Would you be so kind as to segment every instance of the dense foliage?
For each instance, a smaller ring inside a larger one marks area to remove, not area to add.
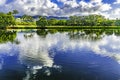
[[[0,27],[13,26],[15,25],[15,20],[14,16],[10,13],[4,14],[6,13],[0,13]]]
[[[36,25],[41,27],[45,27],[48,23],[46,18],[41,16],[40,16],[38,21],[36,21]]]
[[[14,42],[17,35],[16,32],[12,32],[8,31],[9,32],[4,31],[0,31],[0,43],[13,42]]]
[[[58,25],[65,26],[63,25],[72,26],[116,26],[120,25],[120,20],[111,20],[107,19],[103,16],[99,15],[89,15],[87,16],[70,16],[68,20],[60,20],[52,19],[48,20],[49,24],[50,25],[55,26],[53,25]]]
[[[70,16],[68,20],[64,19],[59,20],[54,18],[45,20],[46,25],[49,26],[120,26],[120,20],[119,19],[113,20],[108,19],[101,15],[89,15],[87,16]],[[43,22],[39,20],[39,21],[36,22],[42,22],[43,24],[44,20]]]
[[[14,16],[19,13],[17,10],[13,10],[12,12],[4,13],[0,13],[0,27],[12,26],[19,25],[31,25],[40,27],[53,26],[120,26],[120,19],[112,20],[108,19],[101,15],[97,15],[93,14],[95,15],[81,16],[71,16],[67,19],[54,19],[56,18],[47,19],[47,17],[43,16],[39,16],[39,18],[33,18],[33,16],[27,15],[25,14],[19,18],[14,19],[16,18]]]
[[[23,22],[33,22],[35,20],[31,17],[33,16],[26,15],[23,15],[21,18]]]

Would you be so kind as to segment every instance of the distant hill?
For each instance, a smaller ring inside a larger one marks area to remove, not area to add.
[[[62,19],[66,19],[67,21],[68,17],[63,17],[51,16],[46,16],[47,19],[51,19],[52,18],[60,20]],[[38,19],[39,16],[38,15],[36,16],[31,16],[35,19]],[[15,18],[21,18],[23,16],[15,16]]]
[[[47,19],[55,18],[56,19],[60,19],[58,20],[63,19],[68,19],[68,17],[62,17],[52,16],[48,16]]]

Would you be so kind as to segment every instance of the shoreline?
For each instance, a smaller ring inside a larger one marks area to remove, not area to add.
[[[120,26],[49,26],[43,27],[39,27],[27,25],[25,25],[29,27],[26,27],[21,26],[15,27],[6,27],[6,29],[120,29]],[[4,27],[0,28],[0,29],[4,29],[2,28]]]

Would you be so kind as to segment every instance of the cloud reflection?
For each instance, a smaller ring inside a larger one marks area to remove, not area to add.
[[[14,44],[9,43],[5,44],[0,44],[0,54],[6,53],[10,55],[14,55],[14,51],[18,50],[19,53],[20,51],[19,56],[20,59],[23,63],[28,64],[29,62],[29,65],[38,66],[38,64],[44,66],[52,67],[54,62],[54,60],[53,59],[55,54],[58,54],[54,52],[56,51],[54,50],[61,51],[69,51],[67,50],[74,52],[75,50],[79,50],[79,53],[82,50],[86,51],[86,50],[90,51],[89,50],[94,52],[94,54],[99,54],[97,55],[105,56],[113,58],[118,62],[120,62],[120,37],[113,35],[107,36],[107,35],[102,38],[101,40],[95,41],[91,41],[83,39],[75,40],[70,40],[68,35],[66,34],[68,33],[64,33],[48,34],[46,37],[46,38],[41,37],[36,34],[34,34],[32,38],[25,39],[23,35],[25,35],[22,33],[23,38],[19,37],[18,36],[18,40],[20,40],[20,44],[18,46]],[[17,35],[21,35],[21,33]],[[15,48],[16,46],[16,50]]]
[[[43,65],[48,66],[52,66],[52,65],[54,62],[52,58],[50,56],[54,57],[55,54],[58,54],[56,53],[50,54],[49,51],[53,49],[53,48],[57,50],[58,51],[65,51],[70,50],[74,52],[74,50],[80,50],[84,49],[85,50],[89,50],[94,52],[94,54],[97,54],[102,56],[106,56],[116,59],[116,61],[120,62],[120,37],[113,35],[115,34],[111,35],[107,36],[108,35],[104,36],[101,40],[96,41],[82,40],[83,39],[77,40],[70,40],[68,35],[67,34],[67,33],[58,33],[54,34],[48,34],[46,37],[46,38],[39,37],[39,36],[35,34],[32,38],[25,40],[26,39],[21,40],[21,44],[19,45],[21,53],[21,57],[23,58],[24,57],[29,57],[40,60]],[[54,50],[53,51],[54,53]]]
[[[119,62],[120,58],[120,52],[119,54],[120,50],[120,37],[114,35],[114,34],[109,36],[105,36],[100,40],[96,41],[82,40],[83,39],[77,40],[71,40],[68,38],[70,37],[65,34],[67,33],[60,34],[62,33],[58,33],[54,34],[49,34],[45,37],[47,38],[43,38],[36,35],[33,36],[35,37],[27,40],[22,41],[22,44],[20,45],[22,53],[21,55],[23,55],[23,53],[28,56],[35,57],[33,58],[38,58],[42,60],[43,60],[44,64],[45,65],[47,65],[52,66],[53,62],[52,58],[48,57],[51,56],[55,56],[53,55],[49,55],[49,50],[51,50],[53,48],[58,49],[56,50],[62,51],[60,50],[67,51],[69,49],[74,52],[74,50],[79,50],[83,49],[86,50],[90,50],[94,52],[94,53],[102,56],[106,56],[114,58]],[[45,59],[46,62],[44,62]]]

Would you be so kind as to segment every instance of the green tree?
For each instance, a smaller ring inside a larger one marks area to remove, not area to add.
[[[46,17],[44,17],[40,16],[38,21],[36,21],[36,25],[40,27],[46,27],[47,24],[48,26],[48,23]]]
[[[120,26],[120,19],[116,19],[115,22],[115,26]]]
[[[112,20],[107,19],[103,21],[101,25],[106,26],[113,26],[114,25],[114,21]]]
[[[61,25],[60,26],[62,25],[65,26],[66,24],[66,20],[58,20],[57,25]]]
[[[10,12],[6,14],[4,13],[0,13],[0,27],[13,26],[15,25],[15,19],[13,15],[12,16],[11,12]]]
[[[68,25],[73,26],[77,25],[77,16],[70,16],[68,21],[67,22]]]
[[[0,43],[13,42],[14,42],[17,35],[16,32],[4,31],[0,31]]]
[[[48,24],[49,26],[53,26],[57,24],[58,20],[53,18],[48,20]]]
[[[44,29],[41,29],[36,31],[37,35],[39,35],[41,37],[45,38],[48,33],[49,32]]]
[[[21,18],[23,21],[24,22],[33,22],[34,20],[32,16],[28,15],[27,16],[26,14],[21,17]]]
[[[15,15],[19,13],[18,10],[13,10],[12,14],[16,14]]]

